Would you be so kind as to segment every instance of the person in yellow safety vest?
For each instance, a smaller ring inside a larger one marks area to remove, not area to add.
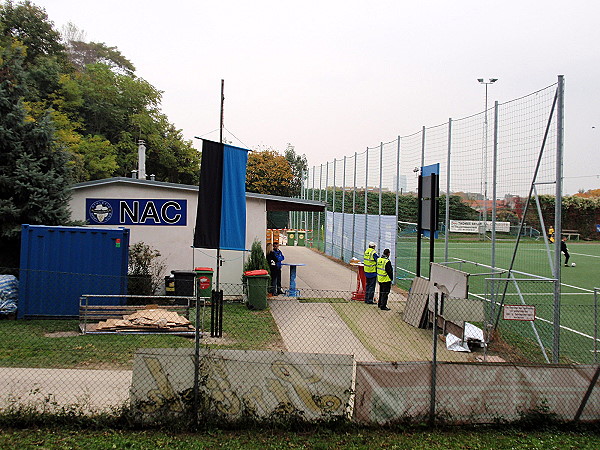
[[[369,242],[369,247],[365,250],[363,262],[366,282],[365,291],[365,304],[374,304],[374,295],[377,282],[376,264],[378,256],[375,252],[376,244],[373,242]]]
[[[379,283],[379,296],[378,307],[382,310],[387,311],[391,310],[387,306],[388,297],[390,292],[393,276],[393,272],[392,265],[389,259],[390,254],[390,250],[386,248],[383,252],[382,257],[377,259],[377,279]]]

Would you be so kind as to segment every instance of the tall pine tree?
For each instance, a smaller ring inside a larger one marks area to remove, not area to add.
[[[9,268],[18,267],[19,261],[21,224],[32,224],[55,225],[66,224],[69,220],[68,200],[69,196],[67,158],[63,151],[53,145],[53,124],[48,112],[36,117],[32,112],[28,111],[23,100],[27,92],[23,67],[27,49],[17,41],[2,40],[0,44],[0,249],[0,267]]]

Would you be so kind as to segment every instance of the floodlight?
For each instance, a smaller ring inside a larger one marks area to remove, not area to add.
[[[482,78],[480,78],[476,80],[479,82],[482,83],[484,82],[484,79]]]
[[[494,83],[495,82],[499,80],[495,78],[490,78],[489,81],[490,83]]]

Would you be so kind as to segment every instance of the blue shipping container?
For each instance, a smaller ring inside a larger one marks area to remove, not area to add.
[[[127,283],[129,230],[122,228],[116,229],[102,228],[22,225],[19,287],[18,318],[35,317],[79,316],[79,297],[84,294],[94,294],[123,295],[127,294]],[[125,303],[125,299],[109,298],[99,298],[94,304],[116,305]]]

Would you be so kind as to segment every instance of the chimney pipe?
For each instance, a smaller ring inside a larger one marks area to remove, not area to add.
[[[138,143],[138,179],[146,179],[146,149],[144,140],[139,140]]]

